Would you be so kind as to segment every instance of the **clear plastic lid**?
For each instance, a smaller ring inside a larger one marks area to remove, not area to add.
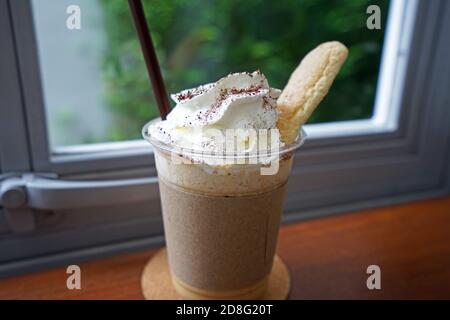
[[[161,120],[153,120],[144,125],[142,132],[143,138],[153,145],[157,150],[168,153],[175,153],[194,159],[208,159],[212,160],[217,159],[228,160],[262,158],[268,159],[276,157],[280,158],[284,155],[292,153],[303,144],[306,138],[306,133],[302,128],[299,132],[299,134],[294,142],[290,144],[282,144],[277,148],[264,149],[250,152],[238,152],[234,151],[232,152],[220,151],[214,152],[196,149],[191,149],[175,145],[168,144],[150,135],[148,128],[152,125]]]

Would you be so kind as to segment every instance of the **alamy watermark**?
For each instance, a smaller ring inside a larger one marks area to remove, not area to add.
[[[66,281],[66,283],[67,289],[72,290],[81,290],[81,268],[77,265],[71,265],[67,267],[66,272],[69,275]]]
[[[369,16],[366,21],[366,25],[369,30],[380,30],[381,28],[381,10],[379,6],[377,5],[371,5],[367,7],[366,12]]]
[[[81,28],[81,8],[77,5],[71,5],[67,7],[66,12],[69,15],[66,20],[66,25],[67,29],[72,30],[80,30]]]
[[[215,166],[261,164],[260,171],[261,175],[274,175],[278,172],[280,158],[284,156],[289,156],[288,152],[284,152],[280,140],[280,134],[278,129],[227,129],[203,128],[193,128],[191,134],[196,137],[196,141],[201,141],[201,146],[196,145],[198,142],[182,147],[176,147],[171,148],[171,159],[173,164],[182,164],[203,163],[215,165]]]
[[[367,278],[366,285],[369,290],[376,290],[374,289],[380,290],[381,288],[381,268],[377,265],[370,265],[369,267],[368,265],[366,272],[371,275]]]

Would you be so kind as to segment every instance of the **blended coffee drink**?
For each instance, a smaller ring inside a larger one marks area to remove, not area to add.
[[[276,247],[279,226],[287,180],[290,171],[292,160],[291,155],[281,161],[278,173],[272,176],[261,176],[259,165],[239,165],[222,168],[212,168],[205,164],[174,164],[171,156],[160,151],[156,151],[156,163],[158,171],[166,240],[173,282],[178,292],[186,298],[212,298],[255,299],[264,294],[268,276],[271,270]]]
[[[214,83],[183,91],[171,97],[177,104],[165,121],[151,122],[143,129],[144,137],[154,145],[156,164],[158,173],[166,241],[172,280],[176,290],[181,296],[191,299],[258,299],[265,293],[275,254],[280,221],[287,182],[291,169],[294,151],[304,142],[299,123],[291,129],[296,131],[293,139],[283,139],[283,126],[281,138],[278,131],[281,112],[277,105],[281,91],[270,88],[264,75],[258,71],[251,73],[240,73],[232,74]]]
[[[184,91],[171,97],[178,103],[166,120],[150,125],[147,132],[151,142],[155,147],[155,156],[160,188],[165,232],[170,266],[175,287],[179,293],[188,298],[258,298],[265,292],[268,276],[272,267],[287,180],[290,173],[292,162],[292,150],[300,145],[300,139],[290,146],[283,146],[277,134],[266,129],[276,129],[277,115],[275,102],[281,91],[269,87],[266,78],[259,71],[252,73],[231,74],[215,83]]]

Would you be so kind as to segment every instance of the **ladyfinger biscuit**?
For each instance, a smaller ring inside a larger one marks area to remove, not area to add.
[[[327,93],[342,65],[346,59],[348,54],[348,50],[342,43],[335,41],[324,43],[320,45],[306,55],[291,76],[288,82],[277,101],[277,106],[279,114],[277,125],[283,141],[288,144],[293,142],[298,135],[300,126],[304,124]]]

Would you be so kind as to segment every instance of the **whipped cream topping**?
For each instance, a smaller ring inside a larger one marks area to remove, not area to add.
[[[252,73],[237,73],[231,74],[213,83],[182,91],[170,96],[176,103],[175,108],[171,111],[166,120],[157,122],[149,126],[148,133],[152,138],[167,144],[183,148],[212,152],[223,152],[226,145],[227,129],[237,129],[236,144],[244,148],[239,149],[249,153],[261,147],[254,135],[260,129],[275,129],[278,116],[276,106],[276,101],[281,91],[277,89],[270,88],[266,78],[259,70]]]

